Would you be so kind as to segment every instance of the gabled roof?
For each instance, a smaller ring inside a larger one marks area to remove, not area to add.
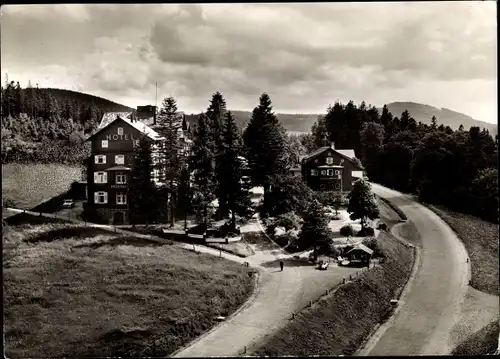
[[[97,131],[93,134],[89,136],[86,140],[87,141],[118,120],[122,120],[142,133],[152,140],[158,140],[162,138],[158,133],[145,124],[140,121],[135,120],[131,122],[131,112],[109,112],[104,114],[100,124]]]
[[[346,159],[352,162],[353,162],[354,158],[355,158],[355,154],[353,149],[335,149],[330,146],[323,146],[315,151],[308,155],[303,158],[304,161],[307,161],[319,155],[325,151],[330,150],[334,151]]]
[[[360,243],[359,243],[350,250],[347,254],[353,251],[354,250],[361,250],[371,255],[373,254],[373,250],[372,250],[364,245]]]

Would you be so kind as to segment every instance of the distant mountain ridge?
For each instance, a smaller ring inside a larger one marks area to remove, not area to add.
[[[400,117],[401,113],[407,109],[412,117],[418,122],[420,121],[426,124],[430,124],[432,116],[436,117],[438,125],[441,124],[450,126],[453,129],[458,129],[460,125],[463,125],[466,130],[473,126],[477,126],[488,129],[490,133],[494,135],[498,133],[498,125],[496,124],[479,121],[469,116],[459,112],[444,108],[440,109],[429,105],[412,102],[394,102],[387,104],[387,106],[390,112],[395,116]],[[380,107],[378,111],[382,111]]]
[[[443,108],[442,110],[429,105],[411,102],[394,102],[387,104],[390,111],[394,117],[400,117],[402,112],[407,109],[412,117],[418,122],[420,121],[425,124],[430,124],[432,116],[436,116],[438,124],[449,125],[452,129],[457,130],[462,123],[466,130],[473,126],[477,126],[488,129],[493,136],[498,133],[497,124],[488,123],[476,120],[469,116],[462,113]],[[287,131],[297,133],[310,132],[312,126],[319,116],[325,114],[289,114],[277,113],[276,115]],[[250,120],[252,115],[251,111],[230,110],[234,116],[239,129],[243,129]],[[196,122],[198,115],[196,114],[187,115],[188,122]],[[380,106],[379,110],[380,114],[382,110]]]

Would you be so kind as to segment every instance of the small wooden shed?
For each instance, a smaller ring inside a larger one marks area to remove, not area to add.
[[[359,242],[355,247],[350,250],[346,255],[349,261],[352,265],[369,266],[370,261],[371,257],[373,254],[373,250],[360,243]]]

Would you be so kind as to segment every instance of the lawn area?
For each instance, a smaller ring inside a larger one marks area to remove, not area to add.
[[[253,281],[241,265],[217,257],[192,252],[154,241],[116,234],[75,224],[45,224],[16,226],[5,229],[3,246],[4,278],[5,345],[7,358],[34,357],[64,357],[167,356],[216,324],[215,316],[226,316],[235,311],[249,296],[253,287]]]
[[[499,325],[498,320],[496,320],[472,335],[465,341],[456,347],[451,354],[454,356],[462,356],[464,355],[471,356],[493,354],[497,348],[498,342],[499,329]]]
[[[81,179],[81,168],[57,164],[40,164],[28,165],[11,163],[11,164],[2,165],[2,196],[4,204],[17,208],[26,209],[30,209],[44,202],[69,190],[72,182],[77,181]]]
[[[428,206],[434,211],[455,231],[463,242],[467,250],[471,262],[472,280],[472,286],[481,291],[498,296],[499,292],[499,244],[498,240],[499,236],[499,228],[498,224],[491,223],[470,215],[454,212],[445,208],[436,206]]]
[[[387,232],[382,231],[378,238],[379,244],[386,257],[387,261],[371,270],[363,273],[353,281],[341,286],[333,294],[318,302],[318,305],[300,312],[291,323],[279,331],[254,351],[254,355],[285,356],[309,356],[320,355],[325,356],[352,355],[363,342],[377,324],[387,319],[391,312],[389,301],[398,297],[410,275],[414,259],[413,250],[407,247]]]

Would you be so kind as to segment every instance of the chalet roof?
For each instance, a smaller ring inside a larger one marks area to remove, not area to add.
[[[351,249],[347,254],[355,250],[361,250],[371,255],[373,254],[373,250],[372,250],[364,245],[360,243],[359,243]]]
[[[319,155],[325,151],[327,150],[331,150],[337,153],[346,159],[352,162],[353,162],[354,158],[355,158],[355,154],[353,149],[335,149],[330,146],[323,146],[315,151],[308,155],[303,158],[304,161],[307,161]]]
[[[153,140],[158,140],[162,138],[158,133],[142,122],[137,120],[132,121],[131,116],[132,112],[109,112],[104,114],[100,124],[97,131],[86,139],[87,141],[119,119],[123,120],[125,122],[147,136],[149,138]]]
[[[293,166],[295,167],[291,167],[290,170],[291,171],[301,171],[301,168],[299,167]]]

